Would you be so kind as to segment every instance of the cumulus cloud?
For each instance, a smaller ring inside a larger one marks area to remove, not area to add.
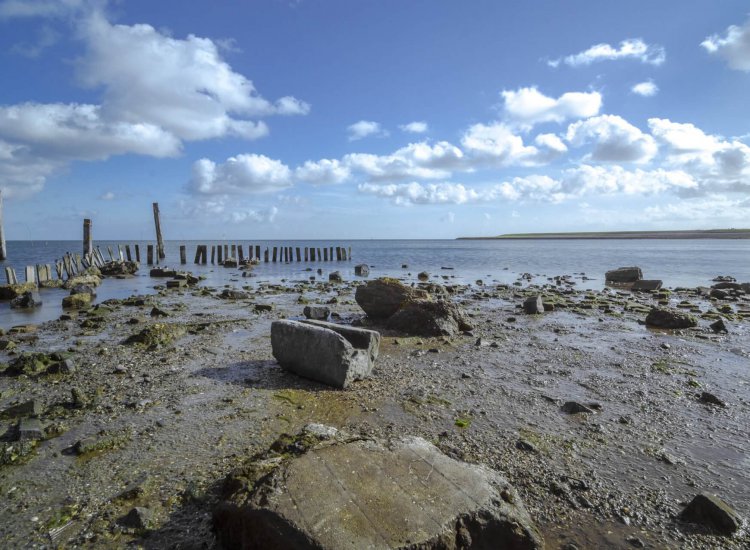
[[[99,196],[100,201],[101,200],[108,201],[114,200],[116,196],[114,192],[108,191]]]
[[[429,128],[427,123],[423,121],[416,121],[403,125],[398,126],[403,132],[410,133],[422,134],[427,132]]]
[[[301,166],[295,169],[295,178],[300,181],[317,185],[334,184],[342,183],[351,177],[351,172],[350,167],[346,164],[336,159],[322,159],[318,161],[307,161]]]
[[[347,127],[348,137],[349,141],[356,141],[370,136],[379,137],[383,137],[387,135],[387,132],[383,130],[378,122],[363,120],[361,120]]]
[[[447,142],[442,141],[431,145],[425,142],[413,143],[397,150],[389,155],[377,155],[361,153],[355,153],[346,155],[343,160],[344,164],[352,170],[360,173],[374,180],[394,180],[410,178],[435,179],[446,177],[451,169],[459,165],[464,155],[459,148]]]
[[[586,66],[596,62],[608,60],[633,59],[645,64],[660,65],[666,60],[666,53],[663,47],[658,45],[650,45],[639,38],[622,40],[618,48],[607,43],[596,44],[581,52],[547,62],[550,66],[556,67],[563,63],[573,67]]]
[[[652,81],[646,81],[635,84],[631,89],[631,93],[645,97],[651,97],[657,94],[659,90],[658,86]]]
[[[310,105],[289,95],[272,102],[262,97],[249,79],[233,70],[221,57],[218,44],[209,39],[190,35],[185,39],[172,38],[148,25],[114,25],[107,20],[97,2],[52,1],[0,3],[0,17],[19,17],[72,15],[76,38],[85,48],[75,65],[80,84],[102,94],[101,103],[28,103],[0,106],[0,140],[13,147],[12,155],[0,159],[0,170],[6,187],[28,187],[33,190],[40,190],[45,179],[75,160],[104,160],[114,155],[129,154],[168,157],[180,154],[183,142],[229,136],[252,139],[267,135],[268,127],[260,118],[272,115],[296,115],[309,113]]]
[[[284,189],[292,185],[292,171],[280,161],[256,154],[244,154],[228,158],[224,163],[218,164],[206,158],[200,159],[193,164],[192,176],[187,186],[189,192],[198,195],[236,195],[271,192]]]
[[[269,208],[261,210],[248,209],[236,210],[231,213],[231,221],[235,223],[241,223],[249,221],[260,223],[273,223],[278,213],[278,208],[274,206]]]
[[[643,132],[620,117],[615,115],[602,115],[573,123],[568,127],[566,138],[573,146],[580,147],[591,142],[593,149],[586,159],[598,162],[626,162],[645,163],[653,159],[657,152],[658,148],[653,137]]]
[[[542,94],[536,87],[524,87],[514,91],[508,90],[501,92],[503,100],[502,111],[509,121],[519,125],[523,128],[528,129],[539,123],[548,122],[555,122],[559,123],[569,119],[576,119],[594,116],[599,113],[602,103],[602,95],[598,92],[568,92],[555,99]]]
[[[706,38],[700,45],[710,53],[719,56],[725,60],[731,69],[747,72],[750,72],[750,18],[741,26],[732,25],[726,29],[724,36],[714,35]]]

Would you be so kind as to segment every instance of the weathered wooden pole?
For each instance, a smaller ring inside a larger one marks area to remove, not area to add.
[[[159,259],[164,259],[165,257],[164,244],[161,230],[160,219],[160,213],[158,203],[154,202],[153,205],[153,210],[157,242],[157,254]]]
[[[256,245],[255,248],[255,256],[260,262],[261,256],[261,247],[260,245]]]
[[[224,246],[223,244],[224,258],[225,260],[229,258],[229,245],[225,244]]]
[[[2,189],[0,189],[0,260],[4,260],[7,258],[6,251],[6,244],[3,225],[3,219],[2,196]]]
[[[301,260],[301,249],[300,247],[296,247],[296,258],[297,262],[300,262]]]
[[[140,254],[140,245],[138,244],[134,244],[135,250],[136,262],[140,263],[141,259]]]
[[[148,266],[153,264],[154,254],[154,246],[150,244],[148,245],[147,246],[147,262]]]
[[[304,261],[307,262],[309,261],[309,251],[308,247],[304,247]]]
[[[273,247],[272,261],[275,263],[277,260],[277,247]]]
[[[128,262],[132,262],[131,248],[129,244],[127,244],[126,246],[125,244],[125,249],[127,260]]]
[[[222,245],[218,245],[217,250],[217,263],[222,265],[223,261],[223,249]]]
[[[239,262],[244,262],[244,250],[242,246],[243,245],[237,245],[237,250],[238,258]]]
[[[267,263],[269,262],[269,249],[267,248],[265,248],[264,255],[264,262]]]
[[[216,247],[217,246],[213,245],[211,247],[211,264],[215,264],[216,254]]]
[[[92,239],[92,223],[91,219],[83,219],[83,254],[86,255],[92,254],[93,250]]]
[[[186,245],[181,245],[179,246],[180,260],[181,264],[186,264]]]

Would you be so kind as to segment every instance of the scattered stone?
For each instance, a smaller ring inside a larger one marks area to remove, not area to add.
[[[237,300],[249,299],[250,295],[248,292],[231,288],[233,289],[225,289],[221,292],[220,297],[224,299]]]
[[[626,542],[627,542],[632,546],[636,548],[645,548],[645,544],[639,537],[635,536],[630,536],[626,538]]]
[[[11,300],[10,307],[14,309],[30,309],[42,306],[41,298],[37,292],[28,291]]]
[[[5,374],[14,375],[24,375],[33,377],[42,375],[61,370],[60,364],[66,359],[61,353],[49,353],[35,352],[33,353],[23,353],[13,360],[5,371]]]
[[[306,318],[309,319],[325,321],[330,317],[331,311],[329,307],[325,306],[305,306],[303,313]]]
[[[634,282],[631,289],[637,291],[655,291],[661,289],[664,281],[658,280],[648,280],[642,279]]]
[[[293,451],[287,460],[274,460],[273,455],[252,462],[234,477],[229,478],[225,486],[232,492],[213,512],[214,527],[222,547],[251,549],[270,548],[417,548],[425,550],[455,548],[513,548],[535,550],[543,548],[543,540],[513,487],[496,472],[485,467],[461,462],[447,456],[423,438],[411,437],[390,441],[357,439],[319,442],[304,432],[296,441],[283,447]],[[248,483],[248,472],[254,473]]]
[[[357,287],[355,294],[355,300],[371,319],[387,319],[395,313],[408,301],[416,299],[424,299],[429,297],[427,292],[409,287],[394,278],[379,278]]]
[[[157,267],[158,268],[152,268],[149,273],[150,277],[159,278],[174,278],[177,273],[174,269]]]
[[[223,267],[228,268],[237,268],[238,266],[238,261],[234,258],[230,258],[228,259],[227,259],[222,263]]]
[[[150,313],[150,317],[169,317],[169,313],[166,311],[157,306],[155,306],[151,309]],[[129,323],[132,324],[138,324],[136,323]]]
[[[722,407],[726,407],[727,403],[715,395],[709,392],[704,391],[700,394],[699,399],[702,403],[710,404],[715,405]]]
[[[335,387],[346,388],[351,382],[368,377],[379,352],[380,334],[374,331],[343,326],[321,321],[295,321],[281,320],[272,322],[271,331],[272,352],[282,368],[304,377],[319,381]]]
[[[181,324],[163,323],[155,323],[132,335],[125,340],[124,344],[137,344],[144,345],[147,349],[152,350],[168,345],[186,334],[187,330],[185,326]]]
[[[328,279],[331,282],[335,282],[340,283],[344,282],[340,272],[339,271],[335,271],[331,273],[330,272]]]
[[[13,285],[0,285],[0,300],[11,300],[20,296],[27,292],[35,292],[37,289],[36,283],[31,282]]]
[[[462,331],[469,330],[473,328],[462,309],[457,305],[446,300],[433,301],[425,300],[414,300],[406,303],[393,315],[387,321],[387,327],[410,335],[427,336],[450,336]]]
[[[709,326],[713,332],[718,333],[728,333],[728,330],[726,325],[723,319],[718,319],[718,320],[709,325]]]
[[[81,294],[89,294],[93,297],[96,297],[95,287],[85,284],[75,284],[70,290],[70,295]]]
[[[561,408],[562,411],[569,414],[586,413],[594,413],[593,409],[574,401],[568,401],[563,404]]]
[[[98,270],[92,271],[79,275],[67,280],[63,284],[63,289],[70,290],[76,286],[83,285],[94,287],[98,287],[101,283]]]
[[[644,278],[643,277],[642,270],[638,267],[621,267],[614,270],[607,271],[605,274],[605,281],[613,283],[633,283]]]
[[[420,272],[417,276],[420,281],[427,281],[429,278],[429,273],[428,273],[424,271],[422,272]]]
[[[257,312],[268,312],[273,311],[275,305],[271,304],[255,304],[254,309]]]
[[[724,299],[728,297],[730,295],[727,291],[715,288],[714,288],[710,290],[709,295],[711,297],[719,299]]]
[[[669,329],[680,329],[689,328],[697,326],[698,322],[694,316],[687,313],[665,308],[653,308],[648,314],[645,321],[647,326]]]
[[[357,276],[361,276],[365,277],[369,275],[369,266],[366,264],[360,264],[355,266],[355,275]]]
[[[537,447],[530,442],[522,438],[517,440],[516,445],[517,449],[525,451],[534,453],[538,453]]]
[[[188,281],[185,279],[171,279],[173,280],[168,280],[166,283],[166,288],[170,289],[181,288],[186,288],[188,285]]]
[[[44,409],[42,403],[37,400],[30,400],[7,408],[0,413],[0,417],[9,418],[15,418],[25,416],[36,416],[41,415]]]
[[[150,529],[154,524],[154,513],[150,509],[143,507],[133,507],[121,520],[121,524],[127,527],[141,530]]]
[[[523,309],[526,314],[539,314],[544,312],[544,305],[541,296],[538,295],[536,296],[526,298],[523,304]]]
[[[44,438],[44,430],[40,421],[36,418],[24,418],[19,421],[17,428],[17,441],[29,441],[33,440],[37,441]]]
[[[742,518],[727,504],[717,496],[707,493],[700,493],[694,497],[684,510],[680,513],[680,519],[687,522],[700,524],[714,530],[723,535],[731,535],[740,529],[742,525]]]

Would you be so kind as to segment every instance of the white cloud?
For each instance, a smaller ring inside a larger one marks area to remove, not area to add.
[[[100,201],[101,200],[108,201],[114,200],[116,196],[113,192],[109,191],[108,191],[99,196]]]
[[[378,155],[359,153],[349,154],[344,157],[343,163],[353,171],[361,173],[374,180],[393,180],[409,178],[438,179],[449,175],[449,170],[459,165],[464,155],[459,148],[447,142],[442,141],[431,145],[425,142],[413,143],[397,150],[389,155]]]
[[[618,48],[606,43],[602,43],[594,45],[582,52],[547,62],[550,66],[557,67],[561,62],[573,67],[586,66],[596,62],[607,60],[634,59],[646,64],[661,65],[666,59],[666,54],[664,48],[658,45],[650,45],[639,39],[628,39],[621,41]]]
[[[429,128],[427,123],[423,121],[415,121],[404,125],[400,125],[399,128],[403,131],[409,133],[414,133],[419,134],[427,132]]]
[[[741,26],[733,25],[727,28],[724,38],[717,35],[711,36],[705,39],[701,44],[709,53],[718,55],[727,61],[728,65],[731,69],[750,72],[750,18]]]
[[[479,156],[496,160],[499,164],[509,164],[521,162],[525,159],[532,157],[538,152],[535,147],[524,145],[522,138],[514,133],[508,126],[502,123],[494,123],[489,125],[481,124],[476,124],[467,129],[462,138],[461,143],[466,151]]]
[[[652,81],[645,81],[636,84],[631,88],[631,92],[637,95],[645,97],[650,97],[654,96],[658,93],[659,89],[657,85]]]
[[[16,192],[41,190],[46,178],[63,169],[73,160],[104,160],[114,155],[134,154],[169,158],[180,154],[183,142],[229,136],[253,139],[267,135],[268,127],[259,118],[271,115],[307,114],[311,106],[288,95],[273,103],[260,96],[250,80],[235,71],[220,57],[218,44],[211,40],[190,35],[184,39],[170,37],[148,25],[113,25],[103,15],[100,2],[54,1],[30,2],[7,1],[0,4],[0,18],[72,16],[76,38],[85,48],[75,65],[80,83],[102,94],[102,103],[28,103],[0,106],[0,140],[13,152],[0,158],[0,174],[6,188],[16,188]]]
[[[348,141],[354,141],[362,139],[369,136],[382,137],[387,136],[387,132],[383,130],[378,122],[361,120],[347,127],[347,130],[349,134]]]
[[[536,87],[527,87],[512,91],[508,90],[501,92],[504,102],[502,110],[508,120],[519,125],[527,130],[536,124],[546,122],[555,122],[559,123],[569,119],[587,118],[598,114],[602,104],[602,95],[598,92],[571,92],[565,93],[556,99],[545,95],[538,91]]]
[[[295,179],[305,182],[318,185],[343,183],[351,177],[351,171],[349,167],[337,159],[322,159],[318,161],[307,161],[295,170]]]
[[[231,221],[235,223],[241,223],[249,221],[260,223],[273,223],[278,213],[278,208],[274,206],[263,210],[244,209],[233,211],[231,214]]]
[[[644,163],[649,161],[656,155],[658,148],[653,137],[643,132],[620,117],[615,115],[602,115],[571,124],[568,128],[566,138],[573,146],[580,147],[588,143],[593,143],[593,151],[585,158],[599,162],[629,162]]]
[[[288,167],[279,161],[262,155],[252,154],[244,154],[229,158],[222,164],[217,164],[208,159],[200,159],[193,164],[192,176],[187,186],[188,191],[196,195],[236,195],[252,193],[262,193],[282,190],[292,185],[292,172]]]

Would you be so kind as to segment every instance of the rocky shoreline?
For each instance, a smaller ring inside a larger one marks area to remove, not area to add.
[[[427,306],[449,320],[435,336],[407,334],[424,322],[424,307],[400,312],[396,321],[367,318],[355,298],[364,281],[287,281],[281,285],[247,283],[238,270],[234,288],[206,288],[187,275],[180,284],[158,284],[156,295],[108,301],[64,314],[60,320],[13,330],[2,338],[0,389],[2,439],[0,539],[5,547],[75,547],[214,548],[213,513],[222,500],[225,478],[285,434],[295,434],[311,423],[328,425],[365,439],[384,440],[403,435],[421,437],[449,457],[497,471],[514,486],[549,548],[746,548],[750,538],[744,529],[726,535],[680,515],[697,494],[716,494],[741,517],[750,518],[750,432],[750,294],[742,285],[633,292],[625,287],[586,292],[575,288],[582,273],[545,278],[524,276],[511,286],[487,280],[458,286],[440,277],[402,277],[414,292],[443,297],[452,307]],[[372,376],[340,391],[282,370],[272,355],[270,331],[272,321],[303,318],[304,306],[330,307],[333,322],[373,329],[381,334],[380,350]],[[684,322],[661,329],[645,326],[655,307]]]

